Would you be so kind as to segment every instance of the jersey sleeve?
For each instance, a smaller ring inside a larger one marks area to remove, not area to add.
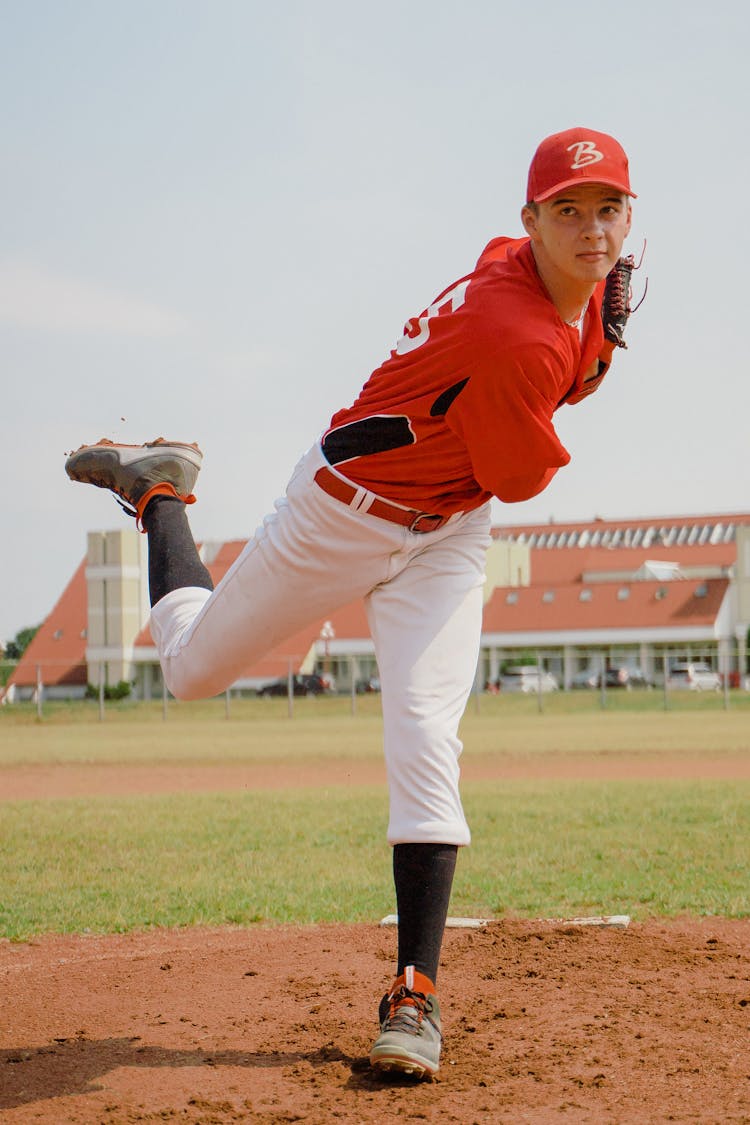
[[[446,415],[446,422],[463,441],[468,449],[476,480],[481,487],[505,502],[519,502],[537,495],[547,486],[559,468],[570,462],[570,455],[560,441],[552,423],[552,416],[560,400],[560,375],[552,348],[536,345],[516,348],[495,362],[484,363],[476,369]]]

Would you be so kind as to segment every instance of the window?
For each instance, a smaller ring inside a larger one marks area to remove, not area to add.
[[[581,589],[579,596],[579,600],[583,602],[591,601],[593,596],[592,590],[588,588]]]
[[[508,592],[505,600],[508,605],[516,604],[519,599],[519,595],[518,591],[513,590]]]
[[[542,598],[543,603],[549,603],[554,601],[555,595],[554,590],[548,590],[543,593]]]
[[[617,598],[620,602],[628,599],[630,595],[630,587],[620,587],[617,592]]]

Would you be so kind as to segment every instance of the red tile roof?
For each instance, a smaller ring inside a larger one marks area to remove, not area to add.
[[[713,626],[729,584],[728,578],[704,580],[616,582],[598,582],[589,584],[535,583],[529,587],[496,589],[484,609],[483,633],[546,632],[591,630],[652,629],[686,626]]]
[[[679,545],[674,541],[680,528],[698,527],[727,528],[733,525],[750,525],[750,513],[651,518],[636,520],[600,520],[578,523],[552,523],[528,525],[498,525],[493,528],[493,537],[532,543],[531,581],[533,585],[581,581],[584,574],[593,572],[635,571],[647,561],[677,562],[683,570],[694,566],[727,568],[736,562],[736,543],[734,539],[700,545],[684,543]],[[650,528],[652,532],[646,545],[624,546],[621,541],[636,532],[647,532]],[[591,546],[591,539],[595,534],[613,539],[619,531],[619,540],[615,546]],[[575,545],[557,546],[562,535],[568,541],[575,535]],[[555,536],[555,545],[548,546],[550,536]],[[537,545],[541,536],[545,536],[543,545]]]
[[[726,569],[732,565],[736,558],[736,543],[732,543],[702,547],[594,548],[542,548],[532,549],[531,579],[532,585],[563,584],[583,581],[585,575],[595,573],[634,572],[649,561],[670,562],[678,564],[681,570],[693,567],[714,567]]]
[[[30,686],[36,685],[40,668],[42,682],[46,685],[67,684],[84,686],[87,682],[87,667],[85,659],[87,614],[86,593],[85,558],[80,564],[56,604],[35,635],[22,657],[7,685]]]

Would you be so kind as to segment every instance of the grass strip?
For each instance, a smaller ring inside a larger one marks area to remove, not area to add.
[[[394,909],[389,852],[384,842],[387,815],[385,791],[379,789],[331,790],[81,799],[0,804],[0,936],[19,941],[44,932],[116,932],[162,926],[376,920]],[[486,916],[551,917],[624,912],[637,917],[691,915],[750,916],[747,845],[750,834],[750,782],[592,782],[526,781],[465,786],[464,799],[476,842],[460,856],[451,912]]]
[[[243,762],[286,759],[311,761],[381,756],[382,726],[379,697],[365,696],[352,716],[348,699],[297,699],[292,720],[286,716],[285,704],[277,700],[244,700],[231,707],[229,720],[216,702],[172,705],[166,722],[149,704],[123,705],[100,722],[88,704],[68,705],[42,721],[14,708],[0,708],[0,793],[3,766],[64,763],[96,763]],[[566,700],[579,709],[536,712],[535,701],[524,697],[481,697],[479,711],[471,701],[460,727],[467,755],[502,753],[527,755],[537,753],[750,753],[750,726],[746,709],[725,711],[694,708],[678,712],[630,710],[598,711],[579,692]]]

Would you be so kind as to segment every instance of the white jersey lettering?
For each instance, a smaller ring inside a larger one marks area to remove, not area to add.
[[[404,334],[397,343],[394,350],[399,355],[404,355],[418,348],[428,340],[430,335],[430,319],[448,308],[451,313],[455,311],[464,304],[470,278],[458,283],[444,294],[435,302],[429,306],[424,315],[417,319],[409,322],[405,329]],[[416,328],[415,334],[410,334],[410,328]]]

